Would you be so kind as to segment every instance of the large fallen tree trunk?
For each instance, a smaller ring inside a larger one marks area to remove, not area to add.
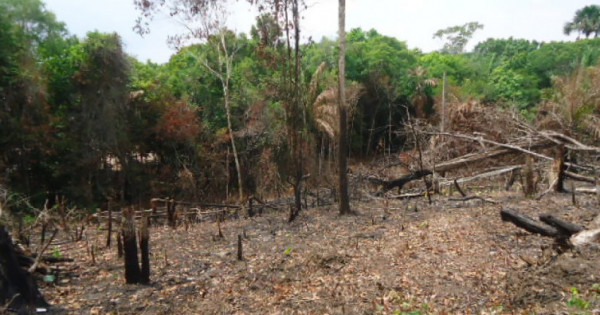
[[[546,139],[537,140],[537,141],[525,144],[510,144],[502,143],[480,137],[476,137],[462,134],[442,133],[427,133],[431,135],[440,135],[453,137],[472,141],[476,142],[490,144],[501,148],[503,148],[462,157],[436,165],[436,171],[441,172],[457,168],[467,163],[471,163],[490,158],[499,156],[510,153],[519,152],[534,156],[541,159],[546,160],[553,161],[554,158],[532,151],[535,149],[550,147],[556,145],[556,142]],[[593,171],[594,167],[580,165],[569,162],[565,162],[564,165],[571,168],[589,171]]]
[[[49,306],[39,291],[35,282],[30,274],[20,266],[14,246],[10,237],[4,226],[0,224],[0,314],[3,307],[6,306],[7,310],[12,310],[24,314],[35,312],[35,308],[44,308]]]
[[[522,228],[530,232],[542,235],[556,238],[560,238],[567,235],[562,234],[560,230],[556,228],[542,223],[528,216],[511,209],[506,208],[501,210],[500,214],[503,221],[507,221],[511,222],[517,226]]]
[[[565,235],[570,236],[579,232],[583,231],[584,229],[583,227],[573,223],[560,219],[548,214],[544,214],[539,217],[541,221],[558,229],[560,233]]]
[[[524,166],[520,165],[512,165],[514,166],[509,166],[499,169],[478,174],[469,177],[457,178],[453,180],[446,180],[440,181],[440,186],[445,186],[454,185],[455,180],[458,183],[463,183],[472,181],[491,177],[501,175],[515,171],[520,169]]]

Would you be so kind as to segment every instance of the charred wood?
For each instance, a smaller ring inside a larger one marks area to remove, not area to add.
[[[526,215],[520,213],[511,209],[505,208],[500,211],[502,220],[510,222],[521,228],[522,228],[532,233],[540,234],[540,235],[558,238],[565,235],[560,232],[557,228],[550,226],[544,224]]]
[[[407,175],[401,177],[397,179],[389,181],[371,177],[368,180],[383,187],[374,195],[380,196],[392,189],[397,187],[401,189],[406,183],[423,178],[425,176],[433,174],[430,170],[420,170]]]
[[[544,214],[539,217],[541,221],[558,229],[560,233],[565,235],[570,236],[576,233],[583,231],[584,229],[583,227],[573,223],[560,219],[548,214]]]

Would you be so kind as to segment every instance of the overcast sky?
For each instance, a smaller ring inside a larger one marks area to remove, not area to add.
[[[395,37],[407,43],[410,48],[418,48],[425,52],[436,50],[442,47],[443,43],[438,39],[432,39],[433,33],[440,29],[469,22],[476,21],[484,25],[484,29],[477,32],[469,47],[488,38],[506,38],[511,37],[542,41],[555,41],[574,40],[576,35],[568,36],[563,35],[563,27],[566,22],[572,20],[576,10],[599,1],[569,0],[347,0],[347,29],[358,27],[368,30],[373,28],[382,34]],[[160,63],[166,62],[174,52],[166,43],[167,35],[182,33],[182,27],[169,17],[159,15],[151,25],[151,34],[141,37],[132,31],[135,20],[138,15],[131,0],[43,0],[46,4],[46,8],[56,14],[58,20],[65,22],[70,32],[83,38],[88,31],[117,32],[122,38],[127,52],[142,61],[150,60]],[[304,40],[310,37],[317,41],[324,36],[335,38],[337,27],[337,0],[306,0],[309,8],[303,13],[302,28],[302,36]],[[228,26],[236,31],[248,33],[254,21],[256,14],[243,0],[232,5]]]

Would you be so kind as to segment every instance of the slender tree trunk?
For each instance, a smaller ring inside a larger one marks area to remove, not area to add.
[[[229,92],[229,83],[231,78],[232,64],[233,55],[230,55],[227,49],[224,30],[221,30],[221,41],[222,49],[225,60],[225,77],[221,77],[223,88],[227,122],[228,130],[230,137],[233,155],[236,167],[237,177],[238,181],[239,201],[242,202],[244,194],[243,193],[243,182],[240,164],[234,137],[231,121],[230,99]]]
[[[441,122],[441,126],[440,128],[441,132],[445,132],[446,109],[446,73],[444,70],[443,77],[442,96],[442,103]]]
[[[301,198],[302,196],[302,182],[304,174],[303,167],[303,153],[302,149],[303,137],[302,129],[305,115],[303,109],[300,91],[301,90],[300,81],[300,18],[299,13],[298,0],[293,0],[291,3],[292,15],[294,30],[294,40],[293,69],[290,65],[289,89],[290,103],[290,114],[289,121],[291,136],[291,150],[294,167],[294,207],[290,213],[289,222],[291,222],[298,216],[302,206]],[[289,45],[289,36],[288,38],[288,57],[291,58],[291,51]],[[291,61],[289,64],[292,65]]]
[[[240,164],[236,146],[235,143],[235,139],[232,128],[231,119],[230,107],[229,100],[229,91],[228,84],[224,83],[223,85],[226,113],[228,132],[230,136],[232,151],[236,168],[237,177],[238,183],[239,201],[242,202],[244,194],[243,193],[243,181],[242,177]]]
[[[349,196],[347,170],[348,166],[347,156],[348,152],[347,121],[347,113],[345,87],[345,44],[346,40],[345,27],[345,0],[339,0],[339,86],[339,102],[338,106],[339,110],[339,131],[338,161],[339,191],[340,196],[339,211],[341,215],[349,214],[351,211],[349,203]]]

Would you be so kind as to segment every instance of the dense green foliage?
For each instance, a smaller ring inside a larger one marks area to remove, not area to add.
[[[184,47],[165,64],[142,63],[125,54],[118,34],[90,33],[83,39],[72,37],[39,0],[0,0],[0,185],[27,196],[37,205],[61,195],[75,205],[92,208],[101,207],[109,197],[127,204],[145,202],[151,197],[166,196],[194,199],[224,199],[235,187],[233,161],[231,157],[221,82],[205,66],[219,62],[211,42]],[[404,139],[398,135],[408,114],[436,124],[444,73],[447,78],[448,99],[455,102],[475,98],[488,105],[517,109],[532,120],[540,104],[548,100],[557,100],[556,77],[569,77],[580,69],[596,65],[600,55],[600,39],[545,43],[516,39],[490,39],[477,45],[473,52],[463,52],[465,42],[481,24],[471,23],[457,29],[449,29],[438,36],[448,36],[449,44],[439,52],[423,53],[396,39],[371,30],[354,29],[347,33],[347,79],[356,99],[351,110],[350,156],[368,157],[383,149],[395,151],[404,149]],[[259,17],[249,36],[227,32],[226,42],[236,49],[230,86],[232,129],[240,155],[245,189],[251,193],[273,193],[284,187],[289,156],[290,121],[295,121],[303,140],[297,143],[307,161],[304,167],[308,167],[316,157],[327,159],[332,140],[315,122],[325,112],[313,110],[317,99],[327,100],[336,87],[337,41],[327,38],[301,46],[301,82],[291,82],[281,26],[267,15]],[[300,107],[290,107],[291,86],[303,90]],[[587,36],[598,30],[582,30]]]

